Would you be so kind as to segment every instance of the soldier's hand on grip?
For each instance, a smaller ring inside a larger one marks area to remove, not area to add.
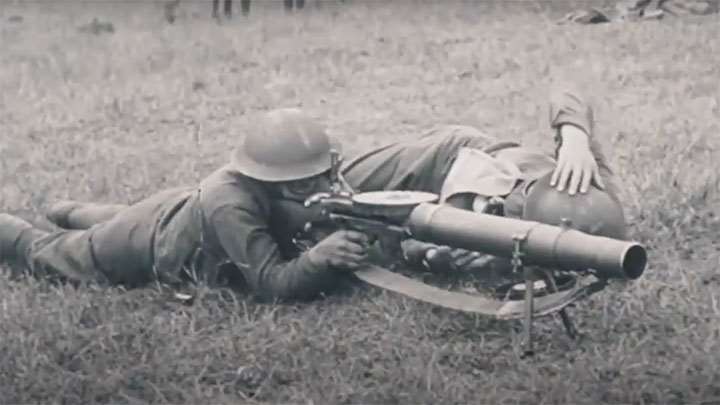
[[[331,234],[321,241],[308,251],[308,257],[315,266],[322,269],[333,268],[348,270],[357,270],[366,259],[369,247],[370,246],[368,237],[364,233],[348,230],[340,230]]]
[[[478,252],[461,249],[457,249],[446,246],[438,246],[428,250],[423,261],[424,266],[431,271],[471,271],[481,269],[488,263],[491,258],[489,255],[484,255]]]
[[[412,265],[422,265],[428,270],[434,272],[461,271],[472,271],[481,269],[490,261],[491,257],[478,252],[444,246],[409,239],[404,241],[402,246],[405,256],[405,261]]]

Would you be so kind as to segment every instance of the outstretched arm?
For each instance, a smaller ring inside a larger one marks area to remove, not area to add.
[[[612,180],[613,174],[608,164],[599,142],[594,133],[594,118],[592,109],[575,86],[568,85],[553,87],[550,99],[550,124],[555,133],[557,167],[553,174],[551,184],[561,191],[566,190],[572,195],[577,192],[586,193],[591,183],[607,191],[616,198],[616,190]]]
[[[453,125],[439,127],[416,139],[393,143],[373,149],[353,158],[343,166],[343,176],[356,191],[401,190],[425,191],[440,194],[447,175],[461,148],[466,147],[484,149],[497,143],[496,139],[473,127]]]

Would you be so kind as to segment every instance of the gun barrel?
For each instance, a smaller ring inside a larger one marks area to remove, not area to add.
[[[443,205],[425,203],[419,205],[411,212],[407,225],[413,238],[429,242],[482,252],[502,257],[511,258],[514,250],[514,237],[520,236],[525,238],[523,261],[527,264],[536,265],[570,271],[585,271],[592,269],[602,278],[638,279],[643,273],[647,262],[647,253],[643,246],[635,242],[618,240],[605,237],[592,235],[569,228],[463,210]]]

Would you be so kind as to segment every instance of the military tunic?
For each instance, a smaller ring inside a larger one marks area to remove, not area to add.
[[[28,267],[35,273],[79,281],[93,281],[111,284],[140,285],[156,280],[172,284],[200,278],[215,280],[220,268],[225,269],[231,280],[244,283],[251,291],[266,298],[305,299],[331,289],[347,274],[333,269],[319,270],[313,267],[306,254],[299,251],[291,241],[299,224],[293,224],[292,212],[272,195],[264,183],[245,176],[227,165],[208,176],[197,187],[166,190],[132,206],[120,210],[110,219],[96,224],[86,230],[64,230],[51,233],[33,242],[25,255]],[[415,190],[441,194],[460,152],[465,149],[488,150],[494,156],[501,156],[504,150],[522,151],[520,160],[515,162],[519,168],[533,167],[522,180],[529,180],[554,168],[553,154],[524,148],[512,143],[502,142],[474,128],[465,126],[446,126],[437,128],[410,142],[399,142],[368,151],[348,161],[342,168],[342,174],[355,191],[396,190]],[[554,130],[565,124],[576,125],[590,135],[591,145],[607,184],[612,182],[610,169],[592,133],[592,110],[574,91],[555,92],[550,103],[550,125]],[[515,187],[507,198],[516,206],[509,214],[519,216],[523,198],[522,187]],[[463,176],[462,170],[453,177]]]

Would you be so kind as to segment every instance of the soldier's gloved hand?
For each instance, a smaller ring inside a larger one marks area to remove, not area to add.
[[[334,268],[349,270],[355,270],[359,268],[367,258],[368,250],[370,245],[368,236],[363,233],[349,230],[340,230],[331,234],[321,241],[308,251],[308,257],[312,264],[321,269]]]
[[[427,269],[435,272],[456,271],[454,270],[468,271],[478,269],[484,266],[491,260],[490,256],[475,252],[462,249],[454,249],[447,246],[442,246],[410,239],[403,242],[403,249],[406,261],[412,265],[417,265],[421,264]]]
[[[491,260],[490,256],[482,254],[478,252],[461,249],[454,249],[447,246],[439,246],[427,250],[423,263],[425,267],[432,271],[470,271],[479,269],[486,265]]]

